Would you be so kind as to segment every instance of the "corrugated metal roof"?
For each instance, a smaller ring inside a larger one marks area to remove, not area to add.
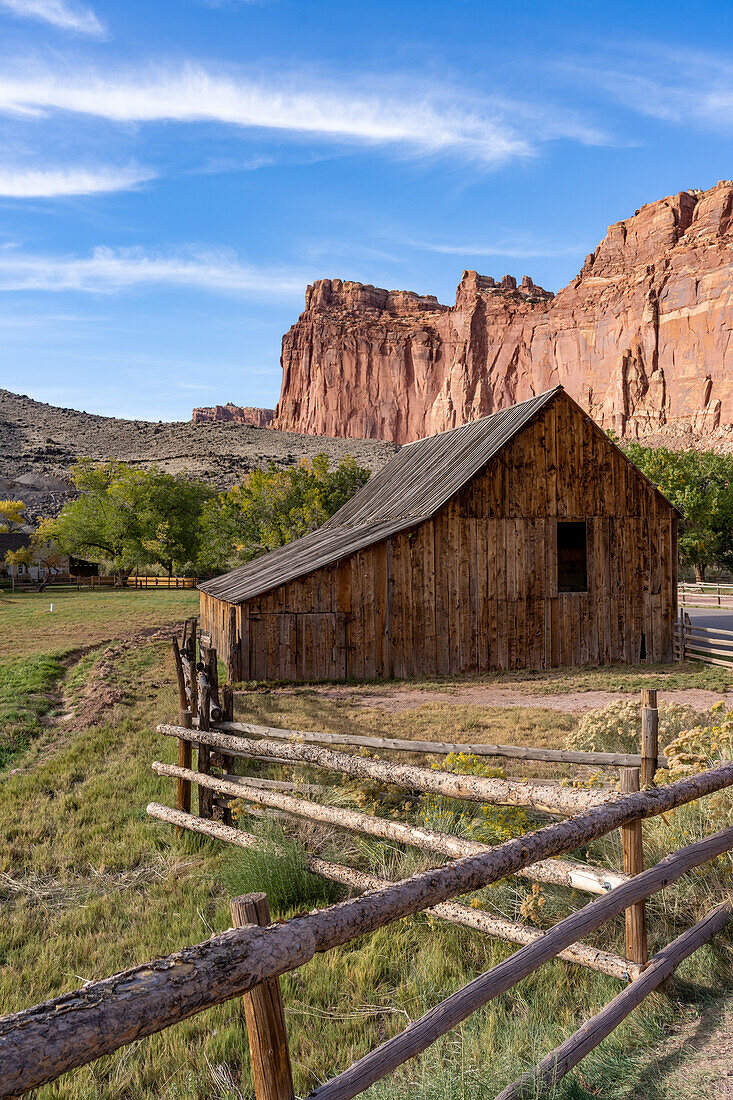
[[[536,397],[481,419],[403,446],[391,461],[379,472],[321,528],[226,574],[200,585],[200,590],[226,602],[238,604],[337,561],[429,518],[497,454],[562,387],[558,386]]]

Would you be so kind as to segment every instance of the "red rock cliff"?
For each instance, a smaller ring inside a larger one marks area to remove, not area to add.
[[[194,408],[192,414],[192,422],[234,422],[256,427],[271,427],[274,415],[274,410],[254,407],[245,407],[237,406],[229,402],[226,406],[219,405],[211,407]]]
[[[500,283],[471,271],[464,272],[453,307],[442,306],[435,298],[336,280],[320,280],[306,291],[306,310],[282,340],[283,391],[272,426],[288,430],[338,436],[381,438],[402,443],[484,415],[560,383],[603,425],[627,436],[698,437],[733,442],[733,228],[733,182],[724,181],[708,191],[684,192],[644,206],[632,217],[613,225],[574,281],[554,297],[525,278],[519,287],[508,275]]]

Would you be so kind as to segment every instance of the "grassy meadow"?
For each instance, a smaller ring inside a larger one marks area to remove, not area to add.
[[[176,742],[156,735],[155,725],[176,715],[178,703],[169,643],[164,638],[121,645],[126,637],[197,614],[195,592],[63,592],[0,599],[0,684],[2,707],[0,774],[0,1011],[6,1014],[230,927],[228,898],[253,889],[267,889],[274,917],[285,917],[345,895],[306,872],[299,840],[321,855],[396,878],[436,862],[411,850],[314,826],[288,827],[285,856],[278,861],[189,835],[177,842],[171,829],[146,817],[145,805],[152,800],[173,805],[176,785],[151,773],[152,759],[174,762]],[[320,957],[281,980],[298,1096],[303,1095],[515,948],[420,914]],[[619,981],[556,961],[542,968],[366,1095],[372,1100],[488,1100],[619,991]],[[235,1000],[98,1061],[36,1092],[38,1100],[233,1100],[252,1096],[241,1002]],[[579,719],[541,707],[515,709],[456,705],[448,697],[403,711],[372,705],[366,688],[348,685],[327,697],[308,687],[238,696],[238,713],[273,724],[459,741],[492,741],[561,746]],[[656,1048],[672,1025],[694,1020],[705,1003],[732,990],[730,941],[723,938],[688,961],[665,992],[655,995],[555,1091],[558,1099],[672,1100],[666,1081],[670,1058]],[[332,774],[301,769],[301,776],[326,788],[319,798],[497,842],[531,825],[522,811],[491,809],[476,821],[462,804],[383,791],[362,783],[339,783]],[[652,951],[705,911],[730,885],[729,863],[723,862],[668,891],[668,899],[649,906]],[[581,905],[587,896],[549,887],[533,895],[531,882],[516,878],[477,893],[472,903],[544,927]],[[681,811],[645,826],[649,859],[713,830],[731,806],[720,796],[705,814]],[[650,672],[618,669],[531,677],[536,690],[576,691],[595,675],[594,687],[623,684],[632,692]],[[674,686],[722,687],[725,681],[691,665],[665,674],[685,678]],[[610,838],[577,855],[619,866],[618,839]],[[620,952],[623,930],[620,918],[590,941]],[[704,1072],[688,1083],[688,1097],[709,1095]],[[269,835],[277,826],[242,816],[240,826]],[[89,717],[87,703],[105,690],[109,704]],[[507,684],[507,676],[482,679]]]

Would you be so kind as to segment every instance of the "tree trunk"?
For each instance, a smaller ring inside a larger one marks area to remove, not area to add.
[[[697,583],[702,583],[705,581],[706,565],[702,564],[694,563],[695,578]]]

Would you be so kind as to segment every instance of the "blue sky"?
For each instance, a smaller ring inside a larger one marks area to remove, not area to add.
[[[496,276],[528,274],[553,291],[570,281],[610,224],[658,197],[733,176],[733,50],[730,3],[576,2],[526,5],[460,0],[451,3],[306,0],[0,0],[0,386],[63,406],[144,419],[188,419],[192,406],[227,402],[274,406],[280,390],[280,336],[301,313],[306,283],[334,276],[427,293],[451,303],[464,267]]]

